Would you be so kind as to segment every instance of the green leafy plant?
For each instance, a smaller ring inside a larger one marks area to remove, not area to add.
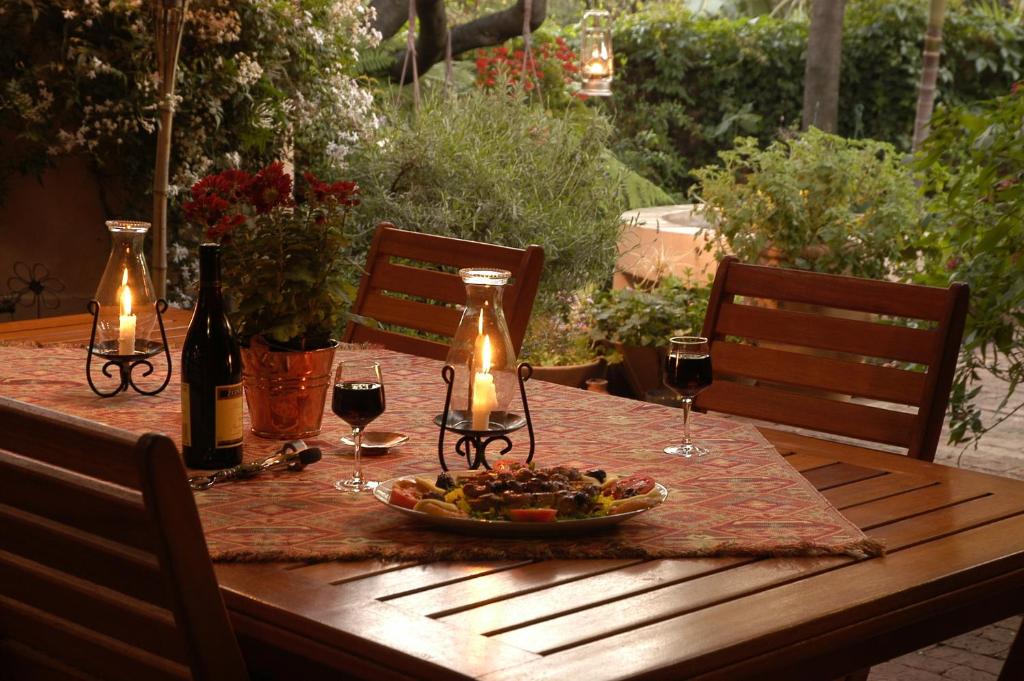
[[[980,437],[984,432],[1024,407],[1024,401],[1013,396],[1024,378],[1024,137],[1021,133],[1021,123],[1024,118],[1024,89],[1016,85],[1011,93],[971,107],[939,109],[932,121],[931,132],[917,161],[932,194],[930,227],[939,235],[941,246],[930,283],[946,284],[950,279],[966,282],[972,290],[963,346],[951,396],[951,441],[961,442]],[[999,406],[1003,413],[987,421],[975,402],[983,373],[1003,381],[1006,392]]]
[[[599,353],[590,337],[590,310],[593,304],[593,294],[589,291],[579,291],[559,299],[559,308],[532,314],[519,358],[538,366],[560,366],[582,364],[592,361]]]
[[[766,145],[783,129],[800,120],[807,34],[807,19],[763,16],[729,18],[692,14],[679,3],[644,5],[650,9],[618,18],[615,25],[616,77],[611,105],[618,130],[612,149],[630,167],[670,191],[684,196],[692,182],[690,170],[713,162],[718,151],[729,147],[735,136],[753,136]],[[909,151],[921,65],[921,43],[928,4],[913,0],[850,0],[845,11],[838,133],[846,137],[880,139]],[[999,3],[952,3],[946,18],[939,88],[940,102],[956,104],[986,99],[1002,93],[1024,74],[1024,24],[999,8]]]
[[[250,0],[193,0],[189,4],[178,69],[171,163],[171,236],[172,302],[186,303],[195,274],[195,235],[176,229],[184,222],[175,216],[190,186],[206,174],[229,167],[258,167],[282,156],[282,148],[291,149],[300,165],[325,175],[334,174],[355,142],[376,126],[372,96],[365,81],[354,76],[360,50],[379,41],[363,3],[357,0],[304,0],[297,2]],[[85,155],[100,174],[131,199],[122,211],[147,215],[151,206],[158,115],[152,3],[133,1],[26,0],[2,4],[0,25],[0,126],[5,132],[0,160],[0,184],[12,173],[40,173],[65,154]]]
[[[595,295],[589,311],[591,327],[591,338],[594,342],[617,343],[636,346],[655,347],[664,346],[670,336],[699,334],[705,317],[710,289],[706,286],[692,284],[673,276],[667,276],[654,286],[646,288],[627,288],[606,290]]]
[[[553,309],[561,292],[580,289],[588,283],[603,283],[612,271],[621,227],[616,178],[603,158],[610,129],[605,120],[585,109],[553,113],[540,107],[523,105],[518,97],[474,90],[449,98],[427,97],[417,113],[396,106],[390,109],[379,141],[365,144],[350,166],[361,189],[361,204],[353,216],[364,234],[369,234],[381,219],[405,229],[517,247],[538,244],[544,248],[546,261],[536,308]]]
[[[922,215],[913,178],[891,145],[870,140],[848,140],[813,128],[762,149],[754,138],[737,138],[734,149],[718,153],[723,165],[710,165],[693,172],[699,183],[695,193],[704,203],[703,211],[713,230],[707,247],[721,255],[729,251],[747,262],[766,262],[786,267],[873,278],[895,275],[905,277],[912,271]]]
[[[307,350],[328,347],[341,326],[351,302],[350,290],[345,283],[349,262],[344,253],[349,244],[344,225],[350,208],[357,204],[358,187],[352,182],[325,183],[311,173],[305,173],[306,200],[296,204],[292,199],[292,178],[275,162],[253,175],[235,169],[206,177],[191,187],[192,201],[183,206],[188,220],[204,229],[206,238],[222,244],[222,282],[233,307],[228,313],[237,334],[245,345],[256,335],[281,349]]]

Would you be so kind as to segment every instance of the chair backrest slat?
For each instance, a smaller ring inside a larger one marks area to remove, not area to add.
[[[722,303],[717,331],[721,335],[730,335],[755,340],[775,342],[905,362],[926,363],[933,357],[937,335],[934,331],[879,324],[868,321],[834,317],[800,311],[779,310],[729,303]]]
[[[457,274],[414,267],[405,264],[393,263],[385,259],[376,262],[373,282],[375,291],[392,291],[427,300],[432,300],[455,305],[459,305],[465,302],[466,292],[465,285]]]
[[[901,284],[850,277],[829,275],[790,269],[742,265],[731,271],[722,293],[729,295],[759,297],[770,291],[772,299],[820,306],[862,311],[875,314],[940,321],[948,307],[948,294],[946,289],[908,284]]]
[[[36,669],[69,679],[79,673],[105,679],[183,679],[241,681],[248,676],[215,579],[195,505],[176,446],[166,436],[150,434],[141,437],[0,397],[0,580],[0,669]],[[40,656],[51,658],[52,664],[39,666]],[[15,658],[15,666],[6,665],[5,653]],[[34,678],[28,673],[8,676],[13,679]]]
[[[919,404],[925,387],[925,374],[888,367],[737,343],[716,343],[712,352],[713,368],[724,375],[745,377],[769,383],[808,387],[831,392],[837,385],[842,385],[845,394],[870,399],[915,406]]]
[[[190,678],[188,667],[148,653],[51,614],[0,595],[0,626],[5,638],[46,652],[77,669],[98,678],[116,681],[137,681],[141,679],[156,681],[184,681]]]
[[[0,489],[0,504],[4,504],[88,533],[99,534],[124,545],[150,552],[154,550],[149,524],[142,513],[143,505],[141,493],[63,471],[19,455],[12,455],[0,461],[0,478],[6,482]]]
[[[761,386],[756,387],[733,382],[720,381],[714,384],[700,395],[700,407],[714,411],[723,411],[741,416],[791,425],[881,443],[903,447],[910,445],[915,415],[876,407],[809,396]]]
[[[165,603],[166,595],[160,581],[158,560],[151,554],[145,553],[95,535],[89,534],[11,507],[0,505],[0,523],[4,528],[0,548],[45,566],[60,568],[68,574],[104,586],[110,583],[118,584],[122,592],[134,598],[156,604]],[[39,541],[40,536],[46,537],[46,541]]]
[[[140,482],[133,454],[136,441],[124,432],[68,415],[60,415],[60,428],[48,433],[45,428],[52,423],[52,412],[33,405],[22,404],[17,411],[0,410],[0,431],[3,435],[0,445],[8,451],[21,454],[31,453],[31,457],[85,475],[135,489],[139,488]]]
[[[373,290],[366,296],[360,313],[381,323],[397,325],[439,335],[450,337],[453,329],[457,327],[461,318],[461,312],[454,308],[442,307],[416,301],[385,296]]]
[[[180,664],[188,664],[171,612],[132,599],[114,590],[98,588],[63,573],[0,550],[0,579],[9,580],[5,592],[18,601],[99,633],[125,642],[131,645]]]
[[[503,306],[513,346],[518,354],[522,345],[543,267],[543,250],[535,244],[522,249],[400,230],[388,223],[382,223],[377,229],[367,257],[367,264],[352,311],[354,315],[368,317],[392,328],[376,329],[353,321],[347,326],[343,339],[348,342],[377,342],[391,349],[427,357],[443,359],[446,354],[439,354],[438,346],[450,341],[457,330],[465,297],[465,287],[455,271],[461,267],[484,267],[509,270],[513,276],[503,292]]]
[[[743,264],[730,256],[721,261],[713,286],[702,335],[711,338],[715,383],[696,398],[697,407],[906,448],[911,457],[933,460],[944,418],[966,316],[969,291],[966,285],[955,283],[946,289]]]

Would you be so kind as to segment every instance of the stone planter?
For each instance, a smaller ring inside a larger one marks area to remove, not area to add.
[[[532,378],[563,385],[579,388],[584,388],[588,379],[603,377],[606,363],[605,358],[596,358],[590,362],[582,364],[558,366],[534,366]]]
[[[311,437],[319,434],[328,390],[332,382],[331,372],[338,343],[334,340],[331,347],[308,351],[275,351],[261,343],[241,348],[243,364],[243,384],[251,422],[251,431],[258,436],[275,439],[293,439]]]

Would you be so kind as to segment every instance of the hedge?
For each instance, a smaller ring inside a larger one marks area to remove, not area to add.
[[[615,152],[628,165],[681,198],[692,183],[690,170],[714,161],[719,150],[730,146],[735,135],[752,135],[767,143],[780,129],[800,124],[807,22],[767,17],[736,19],[697,16],[677,7],[661,4],[648,11],[622,17],[616,24],[614,39],[617,61],[615,93],[609,104],[619,131]],[[844,30],[838,134],[884,140],[908,150],[912,133],[927,3],[910,0],[855,0],[847,5]],[[1024,70],[1024,26],[994,5],[950,7],[945,23],[939,101],[956,105],[1004,94]]]

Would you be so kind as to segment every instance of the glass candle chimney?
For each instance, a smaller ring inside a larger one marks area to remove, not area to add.
[[[613,62],[611,20],[609,12],[604,10],[587,10],[584,15],[581,26],[581,47],[580,51],[582,84],[581,93],[592,96],[610,96],[612,93],[610,88],[613,76]]]
[[[111,249],[107,264],[96,290],[95,301],[100,305],[96,334],[96,351],[105,355],[132,355],[138,352],[148,352],[161,343],[151,340],[156,321],[154,288],[143,253],[143,240],[151,224],[137,221],[114,220],[105,222],[111,235]]]
[[[451,408],[459,415],[464,427],[477,431],[487,431],[501,428],[491,420],[492,413],[506,411],[518,387],[516,358],[502,306],[502,292],[511,275],[509,271],[483,268],[468,268],[458,271],[467,289],[467,303],[446,360],[455,369]]]

